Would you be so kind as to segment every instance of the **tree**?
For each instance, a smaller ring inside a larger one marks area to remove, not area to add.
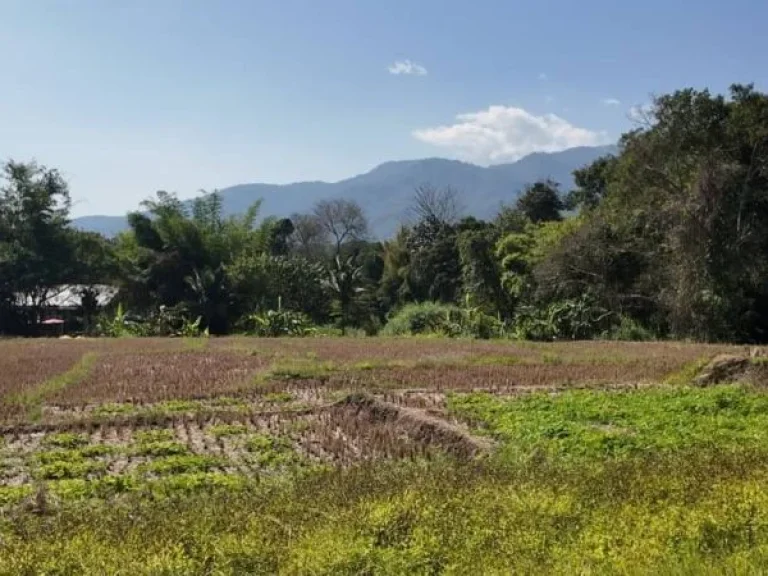
[[[527,187],[517,201],[516,208],[532,222],[536,223],[540,222],[555,221],[562,219],[561,212],[565,207],[564,203],[560,196],[559,189],[559,185],[551,180],[537,182],[532,185]]]
[[[294,253],[311,260],[321,260],[327,255],[328,247],[326,233],[318,218],[315,214],[303,214],[293,213],[290,218],[293,225],[293,232],[289,240],[290,250]]]
[[[565,203],[567,208],[590,210],[597,207],[607,192],[611,175],[617,164],[617,157],[609,155],[597,159],[591,164],[573,172],[574,180],[577,187],[568,193]]]
[[[342,330],[342,334],[346,334],[346,329],[360,316],[359,297],[365,291],[364,284],[363,267],[357,264],[355,256],[349,256],[346,260],[337,255],[332,266],[328,271],[328,275],[325,285],[333,296],[335,302],[339,326]]]
[[[0,294],[3,305],[1,321],[3,329],[28,332],[39,319],[50,292],[58,285],[67,283],[74,277],[72,237],[68,227],[68,218],[71,201],[67,184],[56,170],[51,170],[32,162],[24,164],[11,161],[3,166],[2,177],[3,184],[0,188]],[[21,297],[28,303],[27,314],[22,314],[16,305],[17,297]]]
[[[438,188],[427,183],[416,188],[413,200],[409,210],[410,215],[415,222],[419,222],[427,220],[433,220],[448,225],[456,223],[459,219],[463,210],[458,191],[450,187]]]
[[[233,303],[228,267],[244,254],[259,254],[269,250],[274,240],[274,222],[268,221],[261,226],[256,226],[260,202],[255,203],[241,216],[223,217],[220,198],[216,192],[195,198],[190,210],[172,194],[160,192],[155,197],[142,203],[148,214],[133,213],[128,216],[133,238],[120,240],[121,248],[118,253],[128,260],[121,262],[122,269],[126,271],[126,289],[133,293],[132,302],[143,304],[150,313],[162,306],[173,309],[191,318],[202,317],[202,326],[214,333],[226,333],[235,319],[234,313],[240,309]]]
[[[352,200],[340,199],[322,200],[315,205],[313,212],[321,229],[331,238],[335,248],[334,255],[339,255],[343,244],[349,241],[366,239],[368,231],[368,223],[361,206]]]

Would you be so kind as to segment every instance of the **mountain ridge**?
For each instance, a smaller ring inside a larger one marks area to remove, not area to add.
[[[504,203],[513,202],[525,185],[544,178],[551,178],[560,184],[563,192],[573,187],[572,172],[603,155],[617,153],[616,145],[596,147],[579,147],[552,153],[539,152],[528,155],[515,162],[484,167],[462,161],[435,157],[415,160],[399,160],[385,162],[364,173],[334,182],[310,181],[282,184],[251,183],[234,185],[219,190],[225,215],[240,214],[259,198],[263,199],[262,216],[287,217],[296,212],[308,212],[318,200],[338,197],[357,200],[364,209],[369,219],[374,236],[385,237],[393,233],[404,216],[416,187],[423,184],[454,188],[461,194],[467,213],[482,218],[488,218]],[[92,215],[72,219],[75,227],[112,236],[127,228],[126,216]]]

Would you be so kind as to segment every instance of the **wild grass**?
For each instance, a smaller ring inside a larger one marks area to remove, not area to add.
[[[41,418],[43,401],[60,394],[65,390],[73,387],[86,378],[98,357],[95,352],[86,352],[75,365],[66,371],[32,387],[6,397],[3,401],[4,406],[11,408],[10,414],[21,412],[27,420],[37,421]]]
[[[43,515],[15,514],[6,519],[0,544],[0,572],[9,573],[330,574],[401,574],[424,573],[481,574],[531,573],[757,573],[768,559],[768,493],[762,488],[768,479],[768,463],[764,454],[747,451],[721,452],[707,450],[599,463],[582,461],[569,466],[544,461],[520,468],[488,463],[458,466],[448,461],[378,463],[345,471],[331,470],[308,473],[291,482],[248,482],[213,472],[190,472],[137,485],[123,480],[123,497],[101,504],[93,500],[84,516],[82,498],[95,484],[72,479],[53,484],[52,493],[70,495]]]
[[[738,448],[768,449],[768,395],[747,386],[731,385],[701,389],[688,387],[655,387],[630,391],[567,391],[557,395],[534,394],[513,399],[498,397],[484,393],[451,396],[448,400],[449,411],[503,442],[503,454],[516,460],[541,454],[569,458],[591,457],[602,459],[716,447],[723,450],[734,450]]]
[[[687,387],[704,359],[732,348],[671,343],[567,343],[545,344],[407,339],[317,339],[294,340],[210,339],[202,350],[189,350],[183,341],[90,342],[74,349],[99,354],[89,374],[58,391],[50,389],[33,404],[99,416],[99,421],[46,423],[8,431],[4,453],[17,485],[0,485],[0,574],[499,574],[754,573],[768,564],[768,397],[752,386]],[[410,392],[441,399],[420,412],[415,401],[392,405]],[[23,391],[38,389],[51,375],[23,384]],[[361,390],[381,390],[391,402],[357,393]],[[576,389],[600,384],[627,389]],[[450,451],[461,443],[480,450]],[[5,349],[19,356],[22,345]],[[290,412],[301,402],[308,410]]]

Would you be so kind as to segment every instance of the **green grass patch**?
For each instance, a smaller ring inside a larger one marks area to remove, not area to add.
[[[202,472],[226,465],[226,461],[221,458],[204,455],[190,454],[183,455],[174,455],[156,459],[143,464],[139,467],[139,471],[143,473],[149,473],[157,475],[177,474],[191,472]]]
[[[190,452],[188,446],[179,442],[164,440],[162,441],[140,442],[135,444],[131,449],[131,453],[138,456],[162,457],[167,456],[188,454]]]
[[[340,369],[333,361],[320,362],[313,360],[308,360],[296,359],[288,362],[283,361],[275,363],[266,374],[259,378],[263,380],[302,380],[323,379]]]
[[[214,437],[218,438],[242,435],[247,433],[248,429],[244,424],[217,424],[209,427],[207,431]]]
[[[35,478],[47,480],[77,478],[83,478],[94,475],[102,475],[106,473],[107,465],[103,462],[88,460],[74,460],[60,460],[41,465],[32,472]]]
[[[137,413],[138,411],[137,407],[131,404],[125,403],[108,403],[97,406],[92,413],[96,416],[111,416],[128,415]]]
[[[174,430],[160,428],[158,429],[154,429],[139,431],[135,431],[132,436],[136,443],[147,443],[169,441],[173,440],[175,437]]]
[[[196,412],[202,408],[202,404],[197,401],[175,399],[155,404],[150,411],[160,413],[185,413]]]
[[[87,445],[89,441],[88,437],[84,434],[79,434],[68,432],[63,432],[61,433],[49,434],[42,439],[41,446],[61,448],[75,448]]]
[[[270,403],[283,404],[292,402],[295,398],[294,395],[288,392],[283,391],[281,392],[275,392],[266,394],[262,397],[264,401]]]
[[[26,413],[27,418],[33,421],[39,421],[42,416],[42,405],[45,398],[58,392],[83,380],[88,374],[99,356],[93,352],[86,352],[74,366],[67,371],[42,383],[26,393],[14,395],[4,401],[9,404],[21,406]]]
[[[544,352],[541,356],[541,363],[549,365],[562,365],[565,361],[563,357],[557,354],[549,352]]]
[[[294,451],[290,441],[288,439],[264,434],[258,434],[248,437],[245,443],[246,450],[251,453],[251,461],[263,468],[272,469],[284,467],[291,465],[298,464],[300,461],[299,455]]]
[[[568,391],[556,395],[534,394],[513,399],[502,398],[483,393],[451,396],[448,400],[449,409],[453,414],[466,419],[502,442],[504,455],[518,457],[541,453],[569,458],[589,457],[608,458],[715,446],[725,449],[745,448],[768,449],[768,395],[743,386],[731,385],[703,389],[662,387],[631,391]]]
[[[524,361],[520,358],[512,355],[482,355],[480,356],[476,356],[471,358],[468,363],[471,365],[480,366],[512,366],[521,364]]]
[[[678,371],[669,375],[664,379],[663,384],[667,386],[686,386],[691,384],[694,379],[711,360],[709,357],[703,357],[686,365]]]
[[[32,494],[33,490],[32,486],[28,485],[23,485],[21,486],[0,486],[0,507],[3,507],[15,504]]]

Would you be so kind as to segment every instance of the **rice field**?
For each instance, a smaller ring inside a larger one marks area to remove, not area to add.
[[[716,354],[748,354],[744,347],[675,343],[568,342],[547,344],[429,339],[256,339],[235,337],[218,339],[0,340],[0,543],[0,573],[295,574],[525,573],[748,572],[768,559],[768,406],[762,382],[740,382],[701,388],[690,385],[698,370]]]

